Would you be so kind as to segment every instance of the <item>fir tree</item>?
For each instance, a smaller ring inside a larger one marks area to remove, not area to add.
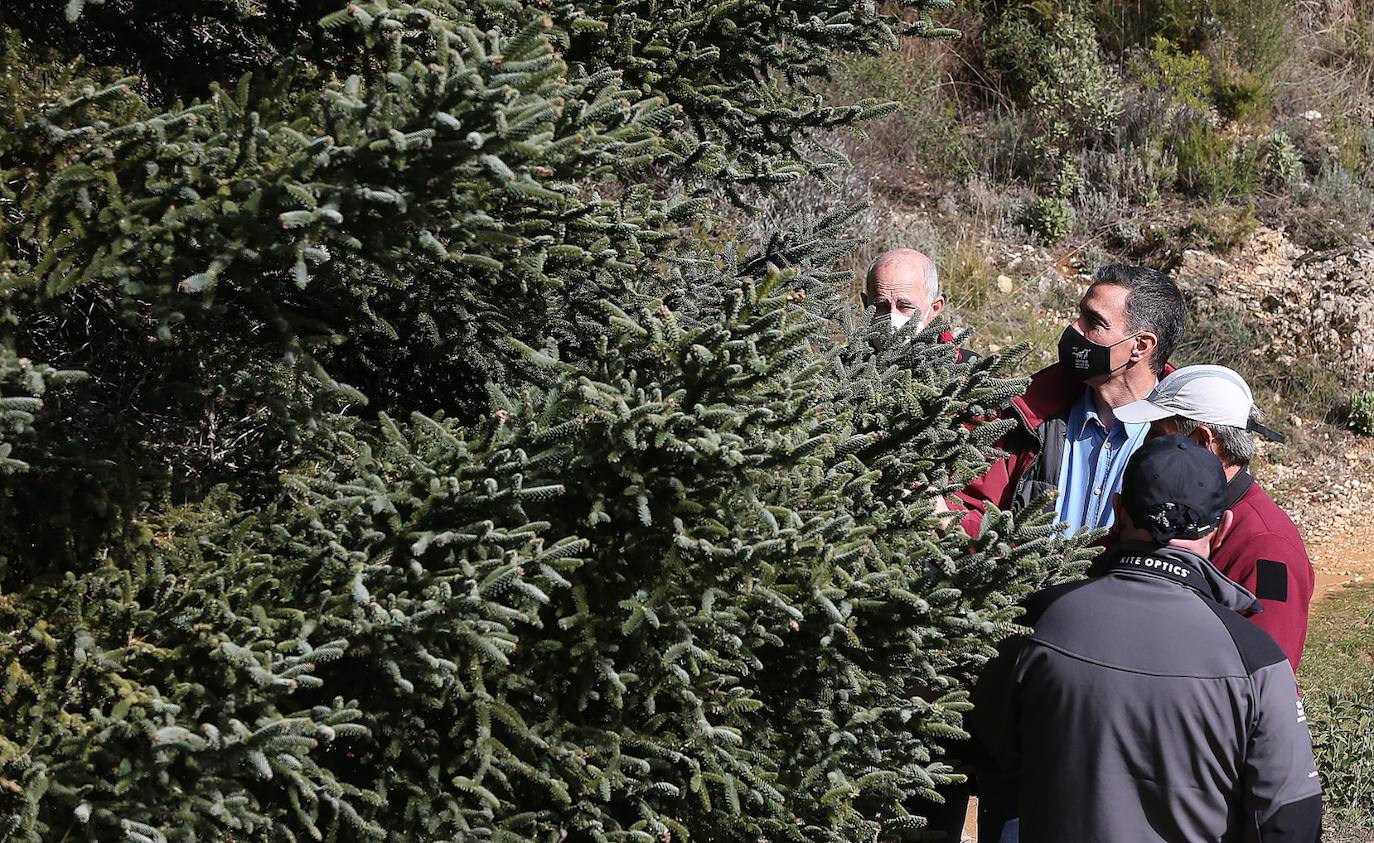
[[[985,466],[1002,424],[980,422],[1021,387],[997,356],[955,366],[951,347],[850,316],[833,263],[847,248],[844,212],[715,254],[690,233],[712,210],[708,187],[773,181],[808,168],[807,128],[854,121],[877,107],[806,106],[804,81],[823,73],[834,49],[877,50],[900,32],[931,31],[854,5],[566,6],[447,2],[133,4],[114,1],[6,13],[1,270],[3,305],[0,602],[0,789],[6,836],[20,840],[892,840],[922,826],[909,807],[958,777],[943,747],[960,736],[967,680],[1015,622],[1017,597],[1076,568],[1083,549],[1055,538],[1046,518],[990,514],[977,538],[942,523],[933,503]],[[150,50],[131,34],[143,25],[225,60],[193,69],[192,50]],[[99,66],[72,57],[65,38],[98,48]]]

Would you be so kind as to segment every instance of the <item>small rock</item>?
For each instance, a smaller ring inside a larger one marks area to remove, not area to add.
[[[1008,275],[1002,274],[997,276],[996,282],[998,290],[1003,293],[1010,293],[1013,288],[1013,280]]]
[[[1320,111],[1314,109],[1306,111],[1302,114],[1302,118],[1310,122],[1315,122],[1321,120],[1323,116]]]

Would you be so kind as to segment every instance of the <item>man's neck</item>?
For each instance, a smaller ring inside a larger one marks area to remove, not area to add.
[[[1175,539],[1162,546],[1146,531],[1138,528],[1132,528],[1120,531],[1119,542],[1131,541],[1154,546],[1161,549],[1166,547],[1184,550],[1192,553],[1204,559],[1209,559],[1211,552],[1211,548],[1206,536],[1196,539]]]
[[[1157,382],[1157,378],[1147,365],[1129,366],[1102,384],[1090,388],[1095,409],[1103,426],[1109,429],[1115,423],[1114,409],[1126,405],[1146,397]]]
[[[1223,467],[1226,480],[1229,482],[1237,476],[1243,468],[1239,465],[1235,464],[1223,463]]]

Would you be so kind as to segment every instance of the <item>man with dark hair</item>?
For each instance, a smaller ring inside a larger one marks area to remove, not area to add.
[[[1283,439],[1261,424],[1250,388],[1241,375],[1223,366],[1202,365],[1180,368],[1164,378],[1144,400],[1117,409],[1117,420],[1151,424],[1151,435],[1183,434],[1218,456],[1228,478],[1226,508],[1234,515],[1229,529],[1219,533],[1212,561],[1222,573],[1255,594],[1264,609],[1250,619],[1276,640],[1297,672],[1303,651],[1314,584],[1314,572],[1302,538],[1289,516],[1270,498],[1250,474],[1249,465],[1255,454],[1253,432],[1277,442]]]
[[[1101,268],[1081,300],[1077,320],[1063,331],[1059,344],[1059,362],[1034,375],[1025,394],[1013,400],[1000,414],[1017,424],[997,445],[1008,455],[994,462],[986,473],[959,492],[957,504],[968,511],[961,524],[972,535],[976,535],[983,511],[989,502],[1001,509],[1018,510],[1048,491],[1057,489],[1056,514],[1070,533],[1110,526],[1114,515],[1110,502],[1129,456],[1144,442],[1148,425],[1124,423],[1115,417],[1115,409],[1138,400],[1154,387],[1182,333],[1186,314],[1182,294],[1170,278],[1152,269],[1110,263]]]
[[[1004,640],[982,673],[974,693],[972,732],[1003,778],[1003,791],[1013,794],[1020,840],[1028,843],[1071,841],[1255,841],[1259,843],[1313,843],[1321,831],[1321,792],[1305,718],[1290,665],[1271,636],[1240,617],[1257,602],[1250,593],[1219,573],[1207,559],[1219,532],[1233,516],[1224,509],[1225,476],[1217,457],[1184,436],[1152,438],[1130,458],[1115,505],[1121,541],[1096,561],[1087,580],[1047,589],[1030,598],[1023,621],[1034,633]],[[995,822],[990,830],[1011,832]]]

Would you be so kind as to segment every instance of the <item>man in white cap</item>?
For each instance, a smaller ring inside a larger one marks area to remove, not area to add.
[[[1298,669],[1304,647],[1315,576],[1301,536],[1289,516],[1264,492],[1247,469],[1255,453],[1254,432],[1276,442],[1283,438],[1260,423],[1250,388],[1241,376],[1229,368],[1213,365],[1182,367],[1163,379],[1144,399],[1117,409],[1117,419],[1130,423],[1151,422],[1151,435],[1185,435],[1207,448],[1221,460],[1227,479],[1226,508],[1234,514],[1229,527],[1217,530],[1211,560],[1222,573],[1257,596],[1264,610],[1250,619],[1279,642],[1294,670]]]

